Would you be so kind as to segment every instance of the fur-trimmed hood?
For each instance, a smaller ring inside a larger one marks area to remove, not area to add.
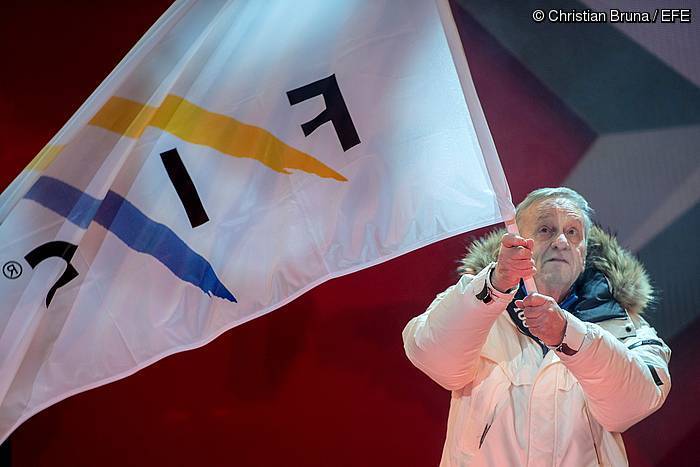
[[[595,268],[606,276],[612,290],[612,294],[616,301],[632,315],[643,313],[645,309],[654,299],[654,291],[645,269],[637,259],[629,252],[620,246],[615,238],[597,226],[593,226],[589,232],[586,268]],[[476,274],[497,258],[501,238],[505,233],[505,229],[500,229],[472,242],[458,269],[459,274]]]

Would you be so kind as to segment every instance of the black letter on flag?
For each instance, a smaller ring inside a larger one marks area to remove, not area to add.
[[[307,136],[323,124],[331,120],[344,152],[360,143],[360,140],[346,105],[334,74],[330,76],[287,92],[288,98],[291,106],[319,95],[323,95],[326,107],[317,117],[301,125],[304,135]]]
[[[207,215],[199,197],[195,186],[176,149],[176,148],[160,153],[162,162],[179,198],[180,198],[192,227],[195,228],[209,221],[208,215]]]
[[[58,288],[62,287],[78,276],[79,274],[70,262],[74,254],[77,249],[77,245],[62,241],[52,241],[39,246],[34,249],[25,256],[25,259],[30,265],[34,269],[38,264],[46,259],[53,257],[59,257],[65,260],[67,264],[66,270],[59,278],[49,291],[45,301],[47,309]]]

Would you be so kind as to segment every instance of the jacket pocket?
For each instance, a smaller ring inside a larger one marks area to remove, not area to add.
[[[584,414],[586,418],[592,443],[594,448],[597,462],[597,465],[602,465],[601,461],[601,457],[598,445],[598,443],[596,443],[595,436],[592,423],[591,422],[589,411],[587,406],[584,406]]]
[[[493,409],[491,413],[490,420],[486,423],[485,423],[483,431],[480,438],[478,447],[480,450],[484,443],[486,436],[494,422],[499,411],[499,403]]]
[[[467,407],[461,407],[465,412],[459,428],[461,432],[457,441],[460,451],[464,453],[475,453],[483,446],[489,431],[498,415],[499,407],[503,407],[503,401],[508,398],[511,381],[499,365],[488,365],[484,374],[486,377],[475,384]]]
[[[484,442],[486,436],[492,424],[492,422],[490,423],[485,425],[484,429],[481,436],[478,447],[480,450]]]

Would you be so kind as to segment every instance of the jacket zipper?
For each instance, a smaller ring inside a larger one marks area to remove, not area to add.
[[[589,415],[587,406],[584,406],[584,413],[588,422],[589,430],[593,444],[596,455],[597,463],[598,465],[602,465],[600,457],[592,427]]]

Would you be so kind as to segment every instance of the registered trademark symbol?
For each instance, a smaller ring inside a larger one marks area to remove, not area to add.
[[[7,261],[3,266],[2,271],[3,269],[3,274],[6,278],[11,279],[17,279],[22,273],[22,268],[21,264],[15,261]]]

